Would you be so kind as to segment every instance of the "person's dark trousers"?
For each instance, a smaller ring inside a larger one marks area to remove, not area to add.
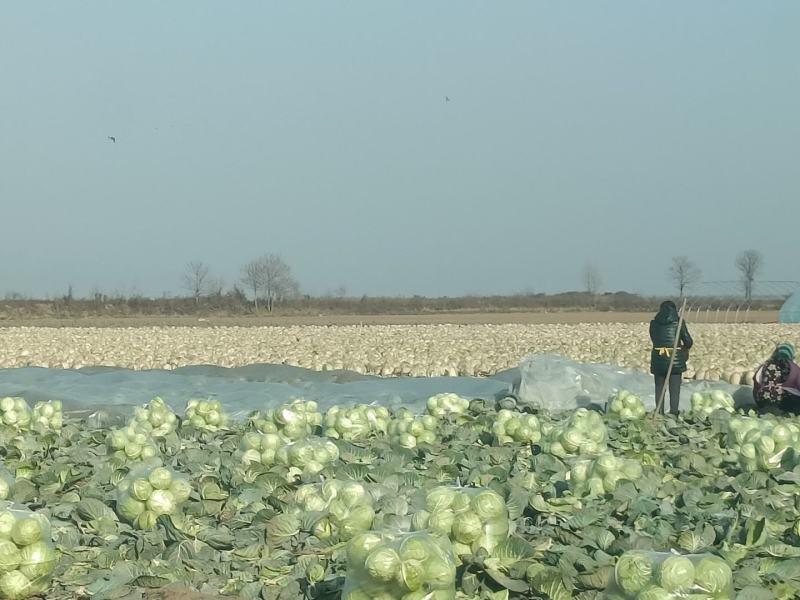
[[[679,373],[670,375],[668,389],[669,393],[670,413],[677,414],[679,410],[680,400],[680,393],[682,378],[682,374]],[[666,375],[654,375],[655,381],[656,403],[660,397],[666,379]],[[663,415],[666,401],[662,404],[661,411]]]

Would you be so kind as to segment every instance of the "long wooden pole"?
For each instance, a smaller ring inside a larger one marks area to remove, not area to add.
[[[663,405],[673,368],[679,342],[681,336],[684,319],[684,315],[687,299],[685,296],[679,313],[679,318],[678,325],[669,362],[665,380],[658,398],[657,401],[653,417],[653,421],[660,412]]]

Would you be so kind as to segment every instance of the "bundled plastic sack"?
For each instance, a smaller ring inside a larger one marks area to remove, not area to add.
[[[57,554],[52,541],[50,524],[45,516],[25,509],[12,508],[8,507],[0,511],[0,599],[17,600],[35,596],[46,596],[57,561]]]
[[[570,456],[594,456],[606,451],[607,429],[600,414],[585,408],[579,408],[563,422],[556,425],[543,425],[544,441],[545,450],[555,456],[562,458]]]
[[[614,492],[620,482],[625,480],[635,482],[642,477],[643,472],[642,465],[637,460],[616,457],[610,452],[606,452],[593,459],[578,460],[572,466],[569,473],[570,488],[575,496],[601,496]]]
[[[434,444],[437,440],[437,434],[439,422],[435,416],[425,415],[418,417],[409,411],[404,409],[397,412],[394,418],[389,422],[388,431],[391,444],[404,448],[414,448],[420,443]]]
[[[427,412],[431,415],[438,418],[442,418],[449,414],[462,415],[466,413],[470,404],[469,400],[454,393],[441,393],[430,397],[427,401]]]
[[[257,413],[251,418],[251,422],[256,429],[263,433],[277,433],[291,441],[295,441],[313,435],[315,428],[321,425],[323,421],[322,414],[318,412],[318,404],[314,401],[305,401],[301,399],[296,399],[290,403],[281,405],[274,409],[270,409],[262,413]]]
[[[158,517],[162,515],[171,515],[177,513],[181,504],[188,500],[191,493],[191,484],[182,476],[165,467],[150,465],[135,466],[117,486],[116,509],[118,516],[138,529],[145,530],[153,529],[156,525]]]
[[[2,424],[20,431],[26,431],[30,429],[32,416],[30,408],[25,400],[19,397],[5,397],[0,400],[0,420]]]
[[[230,421],[229,416],[225,413],[219,400],[206,400],[190,399],[187,404],[185,414],[186,420],[182,423],[198,430],[210,432],[214,432],[227,429]]]
[[[326,413],[324,420],[324,434],[328,437],[335,439],[343,439],[349,441],[365,440],[374,435],[387,433],[390,416],[390,412],[387,407],[359,404],[347,407],[332,406]]]
[[[54,432],[58,432],[62,429],[63,422],[62,403],[58,400],[45,402],[37,402],[34,406],[32,414],[32,428],[39,433]]]
[[[118,468],[128,464],[151,459],[157,456],[159,452],[152,438],[132,425],[130,425],[122,429],[112,429],[106,439],[108,448],[111,452],[110,459],[111,463]]]
[[[288,443],[275,433],[260,434],[256,432],[248,432],[243,436],[240,448],[240,458],[244,466],[258,464],[268,467],[276,465],[283,465],[297,470],[298,474],[311,477],[318,475],[323,469],[339,459],[339,448],[331,441],[324,438],[311,437]]]
[[[321,484],[306,484],[299,487],[295,494],[295,505],[290,509],[300,516],[310,513],[321,513],[321,517],[312,528],[312,533],[320,540],[348,541],[358,533],[371,530],[375,516],[372,497],[364,483],[331,479]]]
[[[152,437],[165,437],[176,431],[178,423],[177,415],[172,411],[163,399],[159,397],[155,397],[146,405],[135,409],[133,417],[129,425],[139,432],[144,433]]]
[[[449,542],[446,538],[433,536],[425,532],[405,533],[381,532],[366,532],[355,537],[347,546],[347,569],[342,600],[454,600],[456,568]]]
[[[762,471],[766,472],[786,466],[786,462],[792,463],[790,468],[797,462],[800,455],[800,427],[790,420],[780,421],[764,418],[733,417],[729,420],[726,436],[726,446],[737,454],[741,468],[746,472]]]
[[[639,420],[646,416],[647,412],[643,402],[639,397],[626,390],[621,390],[609,397],[606,408],[607,413],[621,420]]]
[[[718,410],[722,410],[729,413],[735,413],[735,402],[731,394],[722,390],[712,390],[714,391],[696,392],[692,393],[691,398],[691,408],[690,415],[696,418],[706,419],[714,412]]]
[[[537,416],[515,412],[505,409],[501,409],[498,413],[492,427],[497,443],[501,445],[513,443],[538,443],[541,439],[542,435],[541,430],[541,424]]]
[[[428,530],[448,537],[453,543],[453,550],[456,555],[474,554],[482,547],[490,554],[498,544],[508,537],[510,529],[509,515],[505,501],[500,495],[490,489],[440,486],[428,491],[425,498],[425,509],[417,511],[412,518],[412,530]]]
[[[706,598],[710,600],[733,600],[734,596],[732,572],[727,563],[719,557],[708,554],[685,555],[640,551],[630,551],[624,553],[618,560],[615,568],[614,579],[610,586],[604,593],[605,600],[676,600],[694,598]]]

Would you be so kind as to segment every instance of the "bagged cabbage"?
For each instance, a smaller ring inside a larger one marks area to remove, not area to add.
[[[776,420],[764,418],[750,418],[740,417],[729,419],[725,445],[736,453],[741,468],[746,472],[769,471],[787,466],[791,468],[798,462],[797,458],[800,454],[800,426],[788,420]],[[786,466],[786,462],[792,463]]]
[[[32,428],[39,433],[44,433],[50,431],[57,432],[61,430],[63,422],[62,405],[60,400],[44,402],[37,402],[34,406],[32,413]]]
[[[642,477],[643,472],[642,465],[637,460],[616,457],[610,452],[606,452],[593,459],[579,460],[572,465],[569,474],[570,488],[575,496],[601,496],[614,492],[620,482],[625,480],[635,482]]]
[[[357,535],[347,546],[347,568],[342,600],[455,600],[456,567],[448,539],[422,532],[410,533],[368,532]]]
[[[211,432],[227,429],[230,421],[229,416],[223,412],[221,403],[217,400],[206,400],[190,399],[187,404],[183,425],[187,425],[195,429]]]
[[[544,443],[545,450],[557,457],[580,456],[593,456],[606,451],[607,429],[600,414],[585,408],[578,408],[567,420],[557,425],[545,428]]]
[[[523,414],[505,409],[501,409],[498,413],[492,427],[497,443],[501,445],[512,443],[538,443],[541,439],[542,435],[540,422],[537,416],[530,414]]]
[[[256,432],[248,432],[243,436],[240,451],[240,459],[244,466],[261,465],[268,468],[277,465],[283,465],[296,470],[295,474],[311,477],[318,475],[323,469],[339,459],[339,449],[331,440],[312,437],[299,440],[295,442],[287,443],[276,433],[261,434]]]
[[[735,403],[733,397],[728,393],[721,390],[715,390],[706,392],[696,392],[691,395],[691,409],[690,413],[692,417],[703,419],[707,418],[714,412],[718,410],[722,410],[729,413],[735,413]]]
[[[371,530],[375,516],[372,497],[363,483],[330,479],[321,484],[308,484],[300,486],[295,494],[295,505],[291,511],[299,516],[310,513],[322,513],[312,529],[312,533],[321,540],[348,541],[358,533]]]
[[[176,431],[178,423],[177,417],[167,405],[164,400],[159,397],[155,397],[145,406],[136,408],[130,424],[137,430],[152,437],[165,437]]]
[[[110,460],[115,466],[120,467],[134,462],[147,460],[156,457],[159,453],[158,449],[150,436],[136,429],[132,424],[122,429],[112,429],[106,439],[108,447],[111,452]]]
[[[475,554],[482,547],[490,554],[498,544],[509,536],[510,526],[507,507],[503,498],[493,490],[478,488],[467,488],[440,486],[428,491],[425,498],[425,509],[417,511],[412,518],[412,529],[417,531],[429,530],[433,533],[448,536],[453,545],[455,555]]]
[[[116,509],[118,516],[138,529],[145,530],[153,529],[156,525],[158,516],[175,514],[181,504],[188,500],[191,493],[191,484],[185,479],[164,466],[140,465],[132,469],[129,473],[117,486]]]
[[[387,433],[390,416],[390,412],[386,407],[365,405],[361,404],[348,407],[334,406],[326,412],[324,420],[324,434],[328,437],[350,441],[364,440],[373,435]]]
[[[449,414],[462,415],[466,413],[470,404],[469,400],[454,393],[441,393],[430,397],[427,401],[427,412],[434,417],[441,418]]]
[[[316,427],[322,425],[323,419],[322,414],[318,412],[317,402],[298,399],[291,402],[255,415],[250,420],[253,425],[260,433],[279,433],[288,440],[294,441],[304,438],[313,434]]]
[[[32,416],[30,408],[27,403],[23,398],[15,397],[5,397],[0,400],[0,418],[2,424],[20,431],[26,431],[30,429]]]
[[[406,409],[401,409],[389,423],[388,430],[391,444],[397,446],[410,449],[415,447],[420,443],[434,444],[437,440],[437,434],[439,423],[436,417],[430,415],[416,416]]]
[[[608,599],[665,600],[678,600],[686,598],[703,598],[711,600],[734,600],[732,571],[723,559],[710,554],[682,555],[667,553],[636,551],[627,551],[618,559],[615,569],[613,581],[603,596]]]
[[[57,555],[52,540],[49,522],[45,516],[22,509],[5,509],[0,512],[0,599],[16,600],[35,596],[46,596],[57,561]]]
[[[607,405],[607,413],[616,417],[622,420],[639,420],[646,416],[647,412],[643,402],[639,397],[626,390],[621,390],[609,398]]]

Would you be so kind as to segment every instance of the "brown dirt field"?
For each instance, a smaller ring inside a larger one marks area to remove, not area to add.
[[[23,319],[9,319],[0,321],[0,327],[177,327],[195,326],[200,327],[227,326],[254,327],[268,326],[338,325],[393,325],[438,324],[473,325],[488,324],[549,324],[606,323],[637,323],[649,321],[654,314],[637,312],[575,312],[452,313],[435,313],[400,315],[335,315],[301,316],[279,315],[223,317],[169,317],[147,316],[119,317],[92,317],[71,319],[45,318]],[[759,323],[777,323],[778,311],[756,311],[748,313],[746,322]],[[688,317],[689,322],[725,322],[725,315],[723,310],[720,314],[713,313],[696,315],[692,313]],[[730,314],[730,322],[734,322],[734,316]],[[739,323],[744,320],[740,314]]]

